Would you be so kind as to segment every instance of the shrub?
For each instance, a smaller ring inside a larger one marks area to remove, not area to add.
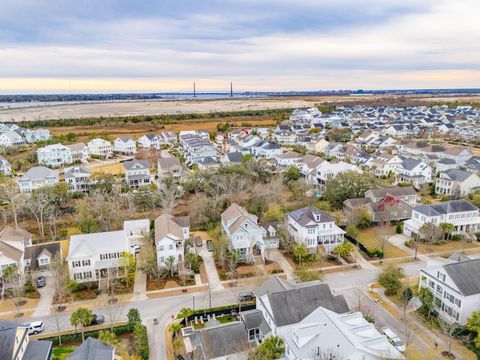
[[[453,234],[455,235],[451,235],[450,239],[453,241],[459,241],[464,239],[464,235],[460,234]]]
[[[397,294],[398,290],[401,288],[402,284],[401,280],[406,276],[402,268],[397,267],[393,266],[389,266],[384,268],[382,272],[379,274],[378,279],[379,284],[385,288],[385,295],[393,295]]]
[[[399,222],[398,224],[397,222],[396,229],[397,230],[395,230],[397,234],[402,234],[403,232],[403,223]]]
[[[128,312],[127,317],[128,318],[127,327],[130,330],[128,331],[133,331],[134,328],[137,323],[142,323],[139,311],[135,308],[131,308]]]
[[[148,339],[147,330],[146,326],[142,325],[141,323],[137,323],[134,328],[134,346],[135,352],[139,355],[142,360],[148,360],[149,358],[149,354]]]

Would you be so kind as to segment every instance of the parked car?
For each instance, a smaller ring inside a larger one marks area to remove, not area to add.
[[[212,240],[207,240],[206,242],[206,246],[208,251],[211,252],[213,251],[213,244]]]
[[[383,327],[382,330],[383,333],[391,343],[397,350],[401,352],[405,352],[406,348],[405,344],[404,343],[391,329],[387,327]]]
[[[105,321],[105,317],[103,315],[93,314],[93,318],[91,324],[89,325],[96,325],[103,324]]]
[[[38,321],[34,322],[26,324],[24,325],[29,329],[27,330],[29,335],[35,335],[43,331],[44,330],[44,326],[43,321]]]
[[[36,280],[36,282],[37,288],[41,288],[46,286],[46,280],[45,276],[38,276]]]
[[[195,240],[195,246],[200,247],[202,247],[203,243],[203,241],[201,237],[196,237]]]
[[[135,254],[138,254],[140,251],[140,246],[136,244],[131,245],[130,247]]]
[[[242,293],[241,291],[238,297],[238,301],[241,302],[247,302],[254,301],[256,298],[253,292],[249,291],[243,291]]]

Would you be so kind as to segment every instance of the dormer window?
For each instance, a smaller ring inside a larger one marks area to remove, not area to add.
[[[246,222],[244,227],[247,228],[248,228],[248,222],[247,224]]]
[[[317,222],[320,221],[320,215],[316,215],[316,220]]]

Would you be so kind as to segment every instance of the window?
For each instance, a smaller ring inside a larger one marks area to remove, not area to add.
[[[105,254],[100,254],[100,260],[106,260],[107,259],[107,255]]]
[[[41,258],[43,259],[39,259],[39,265],[45,265],[49,264],[49,258]]]
[[[72,263],[72,267],[79,267],[81,266],[81,262],[79,261],[73,261]]]
[[[164,245],[160,245],[159,247],[159,251],[164,251]]]
[[[165,261],[165,257],[162,256],[160,259],[161,263],[164,263]]]
[[[171,244],[168,246],[169,250],[173,250],[173,244]]]
[[[82,263],[83,266],[90,266],[90,260],[83,260]]]

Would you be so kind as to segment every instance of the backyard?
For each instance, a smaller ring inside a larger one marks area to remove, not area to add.
[[[375,226],[360,230],[359,231],[355,238],[365,246],[370,251],[375,249],[382,250],[382,246],[384,253],[384,258],[394,258],[399,257],[408,256],[409,254],[387,241],[387,238],[395,234],[395,226],[387,225],[389,226]]]

